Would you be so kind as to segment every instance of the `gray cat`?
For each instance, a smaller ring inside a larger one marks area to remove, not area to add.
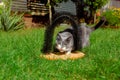
[[[86,23],[83,23],[79,24],[79,21],[76,16],[75,16],[70,13],[66,12],[62,12],[60,13],[56,13],[53,17],[52,23],[47,27],[45,33],[45,37],[42,50],[40,50],[44,53],[49,53],[53,51],[55,52],[56,51],[65,52],[66,54],[70,54],[72,50],[73,51],[79,50],[89,45],[90,44],[89,41],[89,37],[91,32],[98,28],[105,22],[105,18],[104,17],[93,27],[92,28],[88,27],[87,27]],[[65,21],[67,21],[71,24],[71,28],[68,28],[63,31],[62,31],[57,34],[56,41],[54,46],[52,45],[53,43],[53,39],[54,31],[57,26],[58,25],[63,22]]]
[[[75,38],[74,40],[73,28],[71,28],[73,27],[69,28],[65,30],[58,33],[56,37],[56,44],[55,42],[56,46],[55,47],[61,52],[65,52],[67,55],[71,53],[72,50],[74,50],[74,42]],[[80,36],[81,36],[82,43],[81,44],[82,49],[83,48],[89,45],[90,44],[89,39],[91,32],[98,28],[99,27],[104,23],[102,22],[103,23],[99,22],[97,25],[91,28],[86,25],[86,23],[81,23],[79,27],[77,28],[80,29],[81,27],[81,31],[82,31]]]

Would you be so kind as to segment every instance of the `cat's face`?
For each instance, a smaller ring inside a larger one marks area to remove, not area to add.
[[[72,48],[73,50],[74,42],[73,35],[71,33],[67,32],[60,32],[62,33],[58,33],[56,39],[56,48],[61,52],[71,52]]]

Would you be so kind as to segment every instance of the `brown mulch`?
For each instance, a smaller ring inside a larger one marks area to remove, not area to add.
[[[108,29],[106,28],[115,29],[120,29],[120,26],[104,26],[101,28]]]
[[[42,58],[44,58],[48,60],[69,60],[67,59],[73,60],[82,58],[86,55],[84,53],[80,52],[76,51],[78,52],[74,52],[68,55],[64,54],[66,53],[61,53],[57,52],[59,53],[55,53],[43,54],[39,56]]]
[[[115,29],[120,29],[120,26],[111,26],[108,28]]]
[[[24,15],[23,19],[25,24],[25,28],[37,28],[46,26],[49,22],[47,21],[49,21],[48,18],[49,17],[38,16],[34,16],[36,17],[29,15]]]

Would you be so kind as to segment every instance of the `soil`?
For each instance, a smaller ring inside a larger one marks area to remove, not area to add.
[[[33,28],[36,27],[34,28],[43,27],[49,24],[49,21],[48,16],[34,16],[25,14],[23,18],[25,25],[26,28]]]
[[[44,16],[34,16],[27,14],[25,14],[23,18],[25,24],[25,28],[37,28],[41,27],[48,26],[49,22],[49,16],[48,15]],[[120,29],[120,26],[104,26],[101,28],[107,28],[116,29]]]
[[[104,26],[101,28],[105,28],[116,29],[120,29],[120,26]]]

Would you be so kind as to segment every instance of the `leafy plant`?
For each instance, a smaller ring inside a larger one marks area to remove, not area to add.
[[[116,26],[120,23],[120,19],[119,16],[116,16],[116,11],[112,10],[109,10],[103,13],[103,16],[105,16],[107,21],[107,24],[112,26]]]
[[[11,0],[7,1],[9,0],[3,0],[3,2],[5,5],[5,6],[1,8],[0,19],[0,29],[5,31],[16,30],[17,30],[23,27],[24,25],[23,21],[22,20],[22,16],[24,15],[18,15],[17,12],[16,12],[12,14],[11,13],[11,7],[12,1]]]
[[[54,6],[55,5],[56,6],[60,3],[69,1],[67,0],[51,0],[51,5]]]
[[[114,15],[120,19],[120,8],[112,8],[110,9],[114,11],[113,14]]]
[[[85,0],[83,1],[86,5],[87,6],[88,5],[92,10],[96,10],[99,9],[106,4],[109,0]]]
[[[73,0],[71,1],[75,2],[76,8],[77,17],[80,19],[84,18],[85,20],[85,22],[90,23],[91,23],[91,22],[94,18],[94,14],[95,14],[97,10],[104,6],[106,4],[108,4],[106,3],[110,0]]]

